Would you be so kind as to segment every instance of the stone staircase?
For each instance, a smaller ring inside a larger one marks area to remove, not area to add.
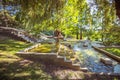
[[[22,57],[22,58],[31,60],[39,62],[40,61],[41,63],[41,61],[46,63],[50,63],[56,65],[62,66],[73,69],[74,70],[80,70],[85,72],[89,71],[88,68],[85,67],[83,68],[80,67],[80,63],[73,62],[71,59],[69,60],[65,57],[67,56],[62,56],[58,54],[60,53],[56,52],[57,53],[44,53],[30,52],[28,51],[34,48],[36,48],[42,44],[40,42],[38,45],[38,43],[34,45],[27,48],[26,49],[16,53],[16,55],[20,56],[18,57]],[[58,51],[61,49],[59,47],[59,50]]]
[[[62,56],[57,55],[57,59],[60,60],[61,63],[59,64],[61,64],[60,67],[61,65],[75,70],[79,70],[84,72],[88,72],[89,71],[88,68],[84,67],[85,68],[81,68],[79,63],[74,63],[73,61],[65,59],[67,58]]]
[[[41,53],[33,52],[29,52],[29,50],[37,47],[41,45],[40,43],[38,44],[37,44],[25,49],[25,50],[18,52],[15,54],[25,59],[27,59],[35,61],[41,61],[47,63],[53,63],[51,64],[62,66],[76,70],[81,70],[80,65],[80,64],[75,63],[71,60],[67,60],[65,56],[62,56],[58,55],[58,51],[57,53]]]
[[[66,60],[66,57],[56,55],[56,53],[47,53],[49,54],[45,53],[40,53],[26,52],[17,52],[16,55],[18,55],[18,56],[23,58],[26,59],[36,61],[38,62],[41,61],[45,63],[54,64],[55,65],[62,66],[75,70],[82,70],[80,68],[80,64],[72,64],[74,63],[70,60]]]
[[[76,70],[80,70],[80,64],[76,64],[71,61],[72,60],[67,60],[66,57],[61,56],[57,55],[57,59],[61,62],[62,66],[65,66]]]
[[[14,39],[15,39],[28,42],[33,43],[37,42],[37,40],[33,37],[29,35],[29,34],[22,30],[14,29],[16,28],[4,27],[0,27],[0,34],[5,36],[12,37]]]

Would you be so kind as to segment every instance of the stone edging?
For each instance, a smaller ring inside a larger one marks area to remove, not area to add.
[[[96,72],[90,72],[90,74],[93,74],[103,76],[111,76],[116,77],[120,77],[120,73],[106,73],[102,72],[98,73]]]
[[[104,47],[98,47],[92,46],[95,50],[99,50],[98,51],[103,53],[108,56],[117,61],[120,63],[120,57],[119,57],[108,52],[100,48],[106,48]]]
[[[59,57],[58,52],[54,53],[44,53],[30,52],[28,51],[30,50],[37,47],[41,45],[41,43],[37,44],[36,44],[30,47],[29,47],[22,51],[17,52],[16,55],[19,55],[17,56],[21,57],[32,60],[37,61],[41,61],[49,63],[53,63],[54,64],[55,63],[57,65],[63,66],[77,70],[80,70],[80,65],[76,64],[73,64],[71,60],[66,60],[66,57],[60,56]],[[58,63],[60,64],[57,64]]]
[[[120,48],[120,46],[106,46],[104,47],[98,47],[101,48]]]
[[[18,55],[18,56],[23,58],[28,59],[35,61],[41,61],[46,63],[50,63],[56,65],[63,66],[76,70],[80,70],[80,65],[74,64],[73,65],[72,61],[68,60],[66,60],[66,57],[58,56],[57,53],[42,53],[28,52],[17,52],[16,55]]]

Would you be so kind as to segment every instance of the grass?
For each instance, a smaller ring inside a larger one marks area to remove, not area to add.
[[[29,52],[35,52],[46,53],[57,52],[57,47],[56,49],[54,44],[46,44],[48,43],[44,44],[46,43],[42,44],[36,48],[29,50]]]
[[[0,76],[0,80],[38,80],[40,79],[44,80],[42,79],[46,80],[47,79],[51,79],[51,76],[47,74],[47,73],[43,71],[43,68],[41,64],[35,63],[28,61],[29,62],[24,62],[24,60],[22,61],[23,60],[10,61],[10,62],[6,60],[7,61],[1,62],[0,60],[0,74],[3,74],[1,75]]]
[[[0,80],[54,80],[65,79],[63,80],[70,79],[76,79],[89,80],[87,79],[93,80],[93,79],[97,80],[99,76],[97,76],[97,77],[91,74],[87,73],[84,74],[83,72],[79,71],[75,71],[67,68],[56,66],[49,64],[45,64],[41,62],[35,62],[28,60],[23,59],[19,57],[15,56],[15,53],[20,50],[22,50],[27,47],[31,46],[32,44],[22,42],[9,39],[1,40],[1,37],[0,40]],[[107,80],[108,78],[107,76],[105,79],[101,77],[102,79]]]
[[[31,62],[33,61],[25,60],[16,56],[15,53],[28,47],[32,45],[31,43],[27,43],[19,41],[14,40],[7,38],[9,39],[0,39],[0,80],[42,80],[40,79],[44,80],[48,80],[46,79],[50,80],[53,78],[42,69],[44,68],[42,64],[35,63]]]
[[[103,50],[105,50],[115,55],[120,57],[120,48],[106,48]]]
[[[0,53],[9,54],[14,54],[19,51],[24,49],[32,45],[32,44],[19,41],[17,41],[10,39],[6,39],[4,40],[0,40]]]

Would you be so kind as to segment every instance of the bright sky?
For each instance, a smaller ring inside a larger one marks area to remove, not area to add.
[[[95,11],[97,11],[97,7],[94,2],[94,0],[86,0],[89,5],[91,9],[91,14]]]

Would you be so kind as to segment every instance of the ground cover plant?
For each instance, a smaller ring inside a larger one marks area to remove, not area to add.
[[[105,48],[106,51],[110,52],[110,53],[115,55],[119,57],[120,57],[120,48]]]

